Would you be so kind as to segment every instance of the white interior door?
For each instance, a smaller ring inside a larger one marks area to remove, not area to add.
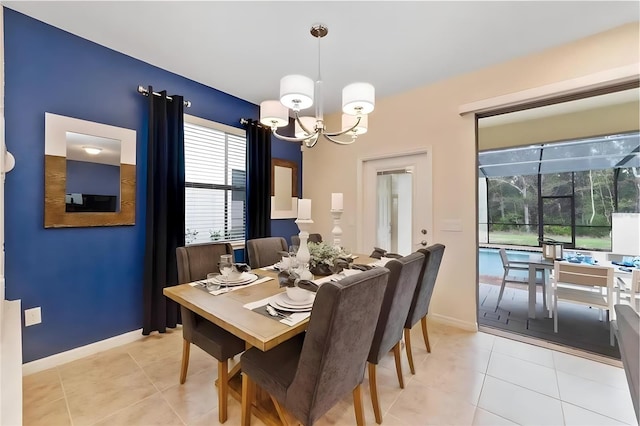
[[[379,247],[391,252],[407,255],[421,247],[431,244],[432,210],[431,161],[429,152],[423,152],[361,160],[359,197],[361,201],[359,208],[358,235],[358,251],[367,254],[372,252],[374,247]]]

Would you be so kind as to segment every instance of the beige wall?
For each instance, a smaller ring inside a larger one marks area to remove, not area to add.
[[[570,139],[614,134],[640,130],[640,102],[629,102],[622,104],[593,109],[518,122],[480,128],[478,132],[478,150],[484,150],[567,140]]]
[[[368,133],[351,146],[343,147],[323,141],[303,154],[303,197],[313,199],[313,216],[316,230],[329,238],[331,234],[330,192],[344,192],[343,243],[356,248],[357,170],[358,158],[413,150],[424,147],[432,147],[433,159],[432,175],[433,185],[433,228],[429,243],[440,242],[447,246],[429,314],[465,327],[476,327],[476,170],[475,117],[471,114],[460,116],[457,109],[463,104],[553,83],[639,62],[638,23],[634,23],[563,46],[417,89],[400,95],[377,100],[376,110],[371,114]],[[460,219],[462,226],[462,232],[442,231],[443,220]],[[338,122],[337,115],[327,122],[331,130]]]

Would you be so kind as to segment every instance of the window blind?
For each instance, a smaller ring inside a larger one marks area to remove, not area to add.
[[[184,127],[185,161],[185,241],[187,245],[209,242],[221,242],[244,241],[245,233],[246,138],[200,125],[185,122]]]

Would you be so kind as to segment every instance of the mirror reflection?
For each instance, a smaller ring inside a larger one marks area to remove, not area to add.
[[[410,253],[412,249],[411,239],[412,227],[412,172],[409,168],[399,170],[381,171],[377,172],[377,233],[376,246],[394,253]]]
[[[66,177],[65,200],[65,212],[120,212],[120,181],[121,141],[119,140],[66,131]]]

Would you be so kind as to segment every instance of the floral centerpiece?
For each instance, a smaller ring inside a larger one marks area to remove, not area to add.
[[[330,275],[336,271],[336,259],[345,259],[348,257],[338,248],[323,242],[319,243],[309,242],[308,247],[310,254],[309,269],[312,274],[317,275]]]

